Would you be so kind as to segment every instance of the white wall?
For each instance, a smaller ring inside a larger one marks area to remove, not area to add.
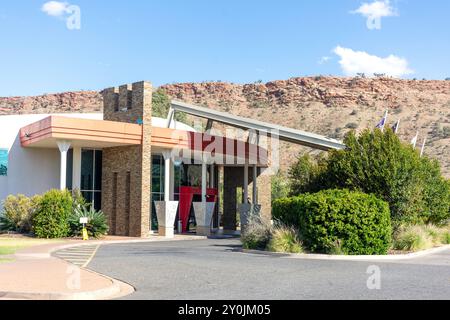
[[[23,194],[29,196],[39,194],[54,188],[59,188],[60,157],[60,153],[58,149],[30,148],[22,148],[20,142],[18,135],[9,153],[8,181],[7,194]]]
[[[48,113],[41,115],[24,115],[0,116],[0,148],[9,150],[8,159],[8,176],[0,176],[0,211],[2,207],[1,202],[9,195],[23,194],[27,196],[31,196],[42,193],[54,188],[59,188],[60,154],[56,146],[54,149],[32,148],[23,148],[20,143],[19,132],[21,128],[50,116]],[[56,114],[55,115],[89,119],[102,119],[104,114]]]

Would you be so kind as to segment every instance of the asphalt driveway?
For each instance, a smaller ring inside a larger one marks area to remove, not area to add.
[[[181,299],[185,300],[214,299],[238,300],[269,299],[297,300],[308,299],[450,299],[450,250],[424,257],[394,262],[365,262],[292,259],[240,253],[240,240],[231,239],[221,240],[205,240],[143,243],[108,245],[101,246],[88,268],[126,282],[134,286],[137,291],[126,299]],[[369,281],[372,289],[368,289],[368,279],[374,274],[367,274],[371,270],[379,270],[379,282]],[[380,283],[380,289],[373,289],[374,283]]]

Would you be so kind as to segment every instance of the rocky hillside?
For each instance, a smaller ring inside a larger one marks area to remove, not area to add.
[[[382,117],[386,109],[390,109],[389,125],[393,125],[399,118],[401,122],[399,134],[404,141],[410,141],[419,130],[419,144],[427,137],[426,153],[440,161],[446,175],[450,177],[450,81],[403,80],[387,78],[366,79],[361,78],[319,77],[308,77],[262,83],[257,83],[244,85],[218,82],[208,83],[190,83],[166,85],[162,87],[174,99],[197,104],[239,115],[326,135],[340,140],[348,130],[354,129],[361,130],[367,127],[373,128]],[[79,92],[23,98],[0,98],[0,114],[64,112],[82,111],[89,112],[101,110],[101,96],[96,92]],[[311,150],[292,145],[282,143],[281,163],[290,164],[298,153]]]
[[[96,112],[101,112],[103,108],[102,96],[99,92],[93,91],[85,91],[83,92],[70,92],[32,97],[12,97],[4,98],[0,97],[0,115],[21,114],[35,114],[58,113],[62,113],[79,112],[83,113]]]

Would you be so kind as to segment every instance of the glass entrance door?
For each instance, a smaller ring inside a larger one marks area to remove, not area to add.
[[[83,196],[89,204],[90,202],[96,210],[101,210],[101,193],[102,187],[101,183],[102,177],[102,150],[95,150],[83,149],[81,159],[81,181],[80,190]]]

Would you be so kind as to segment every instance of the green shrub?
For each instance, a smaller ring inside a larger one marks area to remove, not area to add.
[[[392,230],[391,225],[389,207],[387,203],[373,195],[369,195],[359,192],[352,192],[348,190],[327,190],[312,194],[306,194],[296,197],[281,199],[274,202],[273,211],[274,218],[287,225],[293,226],[299,229],[301,239],[306,248],[313,252],[332,253],[339,251],[345,254],[365,254],[369,255],[378,254],[386,254],[390,246]]]
[[[0,234],[5,232],[14,231],[15,231],[17,227],[14,221],[12,220],[2,212],[1,214],[0,212]]]
[[[393,248],[397,250],[408,251],[416,251],[428,249],[433,247],[433,239],[430,234],[426,232],[422,226],[414,225],[412,226],[404,226],[400,227],[398,231],[394,235]]]
[[[286,253],[299,253],[303,252],[302,244],[298,237],[298,232],[294,228],[281,225],[278,225],[273,228],[271,238],[267,246],[267,251]]]
[[[73,212],[78,209],[81,209],[88,205],[88,204],[86,200],[79,189],[76,189],[72,191],[73,205]]]
[[[324,158],[320,158],[317,162],[313,160],[309,154],[305,154],[298,157],[297,161],[290,167],[289,172],[289,181],[291,189],[290,195],[294,196],[297,195],[308,192],[316,192],[322,190],[322,185],[321,178],[323,174],[322,172],[325,168],[326,163]]]
[[[335,242],[330,245],[329,250],[329,254],[336,255],[345,255],[346,253],[346,252],[343,248],[343,241],[339,239],[335,241]]]
[[[297,163],[291,171],[291,178],[294,195],[306,192],[316,192],[321,190],[341,188],[360,191],[369,194],[373,194],[389,203],[391,214],[392,223],[395,228],[402,224],[422,224],[431,223],[439,225],[450,219],[450,185],[442,176],[440,167],[437,161],[431,160],[425,156],[421,158],[418,151],[407,143],[402,143],[390,128],[382,132],[377,129],[373,131],[366,130],[358,136],[352,131],[346,136],[344,143],[348,147],[344,150],[334,150],[329,153],[329,157],[320,163],[320,170],[316,169],[313,164],[307,164],[303,159],[303,170],[299,170]],[[315,174],[306,174],[311,171]]]
[[[443,231],[441,235],[442,239],[441,237],[442,244],[450,244],[450,230],[448,229],[447,229]]]
[[[80,218],[87,217],[88,219],[88,223],[86,227],[89,237],[99,238],[102,236],[106,235],[109,229],[107,219],[102,211],[97,211],[91,206],[84,206],[80,207],[77,207],[74,211],[69,217],[68,221],[70,226],[71,234],[73,236],[78,236],[82,235],[82,226],[80,223]]]
[[[249,216],[249,218],[246,226],[241,235],[241,240],[243,244],[243,249],[257,249],[264,250],[267,246],[271,239],[273,226],[272,228],[271,223],[263,219],[256,215]]]
[[[277,174],[272,176],[271,181],[271,197],[272,201],[277,200],[275,199],[283,198],[288,196],[290,191],[290,190],[289,182],[280,170]]]
[[[42,196],[38,202],[35,214],[33,218],[33,231],[38,238],[58,238],[70,236],[70,228],[68,219],[72,211],[73,201],[70,191],[50,190]]]
[[[438,245],[442,243],[442,234],[443,230],[436,226],[431,224],[430,224],[423,226],[423,230],[432,241],[432,242],[434,245]]]
[[[0,217],[0,230],[7,231],[13,231],[23,233],[27,233],[31,232],[32,226],[32,219],[35,211],[36,205],[39,200],[39,196],[32,197],[30,198],[20,194],[16,196],[11,195],[6,198],[3,203],[3,211]]]
[[[170,97],[166,93],[164,89],[159,88],[153,93],[152,98],[152,116],[156,117],[167,118],[170,107]],[[181,112],[177,112],[174,117],[176,121],[187,123],[187,117],[185,113]]]

